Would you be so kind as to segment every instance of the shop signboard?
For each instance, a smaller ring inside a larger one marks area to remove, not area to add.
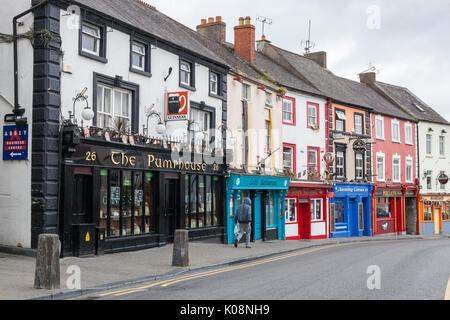
[[[166,121],[182,121],[189,120],[189,104],[188,91],[184,92],[171,92],[167,93],[165,111]]]
[[[4,126],[3,135],[3,161],[24,160],[28,160],[28,136],[29,134],[28,129],[28,125],[22,128],[15,125],[11,125],[7,126]]]

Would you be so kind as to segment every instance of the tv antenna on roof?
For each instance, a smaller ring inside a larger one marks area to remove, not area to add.
[[[265,39],[265,25],[271,25],[273,23],[272,19],[266,17],[260,16],[258,16],[256,20],[262,23],[262,38]]]
[[[302,40],[302,46],[304,46],[305,54],[309,54],[310,53],[310,49],[315,47],[315,43],[311,41],[311,20],[309,20],[309,27],[308,36],[308,40]]]
[[[369,68],[361,72],[361,73],[374,72],[377,74],[381,73],[380,72],[380,70],[375,67],[371,61],[368,66],[369,66]]]

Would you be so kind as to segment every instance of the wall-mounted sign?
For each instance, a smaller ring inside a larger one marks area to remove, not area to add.
[[[380,189],[375,192],[375,197],[403,197],[403,191],[401,190],[392,190]]]
[[[4,126],[3,135],[3,161],[20,160],[27,160],[28,156],[28,125],[22,128],[15,125],[9,126]]]
[[[189,120],[189,103],[188,92],[168,92],[166,100],[167,101],[165,109],[166,121],[178,121]]]
[[[449,177],[445,174],[443,173],[439,175],[438,180],[440,184],[446,185],[448,183],[449,179]]]
[[[334,162],[334,155],[331,153],[326,153],[324,156],[324,161],[328,164],[330,164]]]
[[[381,227],[383,231],[387,231],[389,229],[390,225],[390,224],[387,220],[385,223],[384,221],[381,225]]]

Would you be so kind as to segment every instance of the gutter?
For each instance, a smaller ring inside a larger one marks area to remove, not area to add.
[[[25,109],[21,108],[19,104],[18,69],[18,50],[17,27],[17,20],[25,16],[39,8],[47,4],[51,0],[45,0],[27,10],[21,13],[13,18],[13,40],[14,62],[14,108],[13,113],[16,119],[16,124],[18,120],[17,117],[21,117],[25,114]],[[23,118],[21,122],[22,124],[26,124],[27,120],[26,118]]]

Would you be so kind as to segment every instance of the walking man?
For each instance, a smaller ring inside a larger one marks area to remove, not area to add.
[[[252,202],[249,198],[245,198],[243,204],[238,207],[237,211],[236,218],[239,223],[240,230],[237,238],[236,238],[234,246],[237,248],[239,242],[245,233],[246,236],[246,248],[251,248],[250,245],[251,226],[252,220],[252,205],[251,207]]]

